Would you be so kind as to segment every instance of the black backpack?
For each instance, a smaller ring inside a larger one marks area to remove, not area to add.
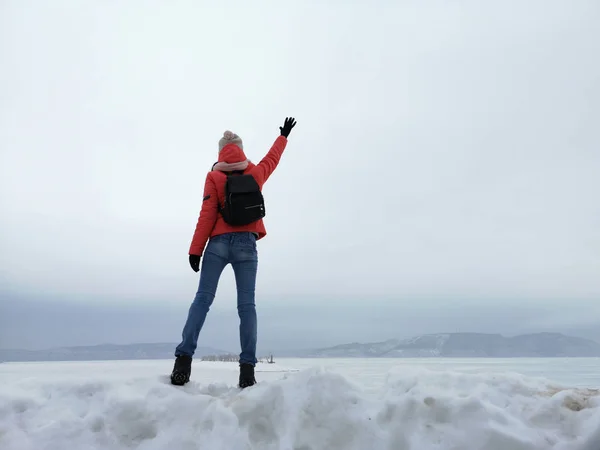
[[[263,218],[266,213],[265,208],[264,199],[257,182],[252,175],[241,172],[233,172],[232,174],[228,174],[225,186],[225,201],[223,207],[218,207],[221,213],[225,222],[233,226],[240,226],[247,225]]]

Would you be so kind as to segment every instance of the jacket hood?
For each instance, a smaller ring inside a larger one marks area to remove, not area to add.
[[[246,155],[240,147],[234,144],[227,144],[219,153],[218,162],[232,163],[236,163],[248,160],[247,159]]]

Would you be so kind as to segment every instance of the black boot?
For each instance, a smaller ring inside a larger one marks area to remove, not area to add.
[[[171,382],[173,385],[182,386],[187,383],[190,379],[191,371],[192,357],[184,355],[181,355],[176,357],[173,370],[171,376]]]
[[[240,366],[239,387],[242,389],[253,385],[257,383],[254,376],[254,366],[243,362]]]

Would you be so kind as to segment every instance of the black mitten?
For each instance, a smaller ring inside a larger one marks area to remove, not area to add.
[[[287,138],[289,135],[292,129],[296,124],[296,122],[294,118],[286,118],[283,127],[279,127],[280,129],[281,135]]]
[[[200,255],[189,255],[189,262],[191,267],[194,272],[198,272],[199,270],[199,268],[201,257]]]

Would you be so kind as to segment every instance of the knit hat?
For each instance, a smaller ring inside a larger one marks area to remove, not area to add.
[[[237,145],[239,148],[243,150],[243,143],[241,138],[236,134],[228,130],[224,132],[223,137],[219,140],[218,147],[220,152],[226,145],[233,144]]]

